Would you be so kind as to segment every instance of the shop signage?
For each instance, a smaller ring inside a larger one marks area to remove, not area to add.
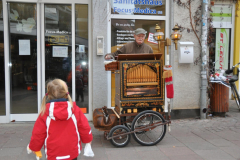
[[[224,70],[228,69],[228,64],[229,46],[229,29],[225,29],[221,28],[222,29],[216,29],[216,40],[215,57],[215,71],[219,73],[222,71],[220,70]]]
[[[62,43],[60,44],[68,45],[69,43],[69,36],[67,35],[58,35],[54,36],[48,36],[48,42],[51,44]]]
[[[112,0],[112,14],[135,14],[154,15],[159,15],[163,16],[165,13],[165,0]]]

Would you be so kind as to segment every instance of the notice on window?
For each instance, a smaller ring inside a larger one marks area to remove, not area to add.
[[[148,38],[148,42],[156,44],[158,44],[158,42],[154,39],[153,35],[155,35],[153,33],[149,33]]]
[[[85,53],[85,45],[79,45],[79,52],[81,53]]]
[[[68,57],[68,47],[62,46],[53,46],[53,57]]]
[[[30,55],[30,40],[19,40],[19,55]]]

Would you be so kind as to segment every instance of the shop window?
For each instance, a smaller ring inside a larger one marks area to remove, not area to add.
[[[10,51],[9,56],[11,65],[10,70],[10,77],[11,81],[10,85],[11,101],[11,109],[10,107],[11,114],[32,113],[38,113],[37,88],[37,27],[37,17],[36,4],[32,3],[8,3],[9,8],[8,9],[9,24],[10,28],[9,29],[10,35],[9,39],[10,46]]]

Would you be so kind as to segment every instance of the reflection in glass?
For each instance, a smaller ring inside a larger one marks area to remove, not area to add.
[[[37,106],[37,45],[37,17],[36,4],[26,3],[8,3],[8,12],[10,31],[10,61],[12,65],[10,69],[11,87],[11,114],[28,113],[38,113]]]
[[[45,14],[44,13],[45,23],[45,80],[47,81],[51,79],[57,78],[61,79],[67,83],[69,90],[69,91],[71,95],[72,81],[72,63],[71,38],[71,27],[72,29],[71,22],[71,11],[72,13],[71,5],[63,5],[56,4],[52,5],[45,5],[45,10],[44,8]]]
[[[88,80],[88,67],[89,63],[88,59],[89,55],[88,50],[88,5],[82,5],[78,4],[75,6],[76,10],[76,35],[75,39],[76,49],[75,57],[76,71],[76,75],[75,79],[76,85],[76,101],[77,105],[81,108],[84,113],[88,113],[89,111],[89,103]]]
[[[4,14],[0,14],[0,29],[1,27],[0,34],[0,115],[6,115],[5,98],[5,75],[4,58],[4,43],[3,26],[3,15]],[[3,13],[3,11],[2,0],[0,0],[0,9],[1,13]]]
[[[121,19],[112,19],[111,21],[112,25],[111,30],[111,52],[115,52],[117,49],[121,48],[124,44],[135,41],[134,36],[134,30],[138,28],[142,28],[146,30],[147,32],[144,42],[152,47],[154,53],[159,53],[157,40],[156,42],[153,37],[154,36],[152,36],[152,40],[149,40],[148,38],[156,32],[155,28],[157,23],[161,28],[161,30],[160,31],[164,33],[165,36],[165,21],[144,20],[139,20],[131,19],[133,20]],[[161,52],[164,53],[164,48],[165,50],[164,44],[165,43],[161,43]],[[164,56],[162,56],[162,59],[164,59]],[[165,39],[165,38],[166,37],[162,38]],[[123,25],[118,25],[121,24]]]

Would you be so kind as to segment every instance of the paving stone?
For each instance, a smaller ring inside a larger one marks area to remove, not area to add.
[[[169,137],[164,137],[164,138],[157,146],[158,148],[165,147],[174,147],[185,146],[185,145],[175,138],[174,137],[168,138]]]
[[[234,145],[232,142],[224,139],[219,139],[221,138],[217,139],[212,139],[206,140],[215,146],[220,147],[226,146],[230,146]]]
[[[229,141],[240,147],[240,140],[232,140],[234,141]]]
[[[227,140],[239,140],[239,138],[240,138],[238,133],[228,130],[226,131],[224,131],[216,133],[217,135]]]
[[[236,159],[232,157],[232,156],[227,153],[222,151],[221,149],[216,149],[218,150],[200,150],[194,151],[205,160],[236,160]]]
[[[106,152],[108,159],[121,160],[139,160],[141,157],[138,155],[136,150],[131,148],[132,149],[122,148],[114,148],[110,149],[106,149]]]
[[[169,160],[203,160],[203,158],[197,155],[180,155],[176,156],[172,156],[168,157],[171,159]]]
[[[187,147],[171,147],[167,148],[160,148],[160,149],[165,155],[169,157],[173,156],[188,155],[194,155],[195,153]]]
[[[221,149],[233,157],[237,159],[240,159],[240,147],[235,145],[234,146],[222,147],[220,147]]]
[[[169,158],[162,153],[162,152],[158,150],[157,152],[155,151],[143,151],[137,152],[138,156],[141,157],[142,160],[169,160]]]
[[[194,130],[193,133],[197,136],[205,140],[212,139],[219,139],[219,136],[207,130]]]
[[[13,148],[1,148],[0,151],[0,160],[3,155],[3,157],[6,156],[17,156],[21,155],[21,154],[24,149],[23,147],[17,147]]]
[[[208,142],[198,142],[194,143],[184,143],[187,147],[193,151],[200,150],[210,150],[219,149],[217,147],[212,144]]]
[[[197,136],[193,135],[192,136],[180,137],[176,137],[176,139],[183,143],[190,143],[193,142],[191,143],[196,142],[205,142],[205,140]]]

